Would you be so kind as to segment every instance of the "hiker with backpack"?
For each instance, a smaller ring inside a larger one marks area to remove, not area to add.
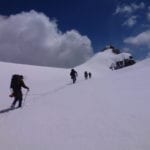
[[[14,100],[11,106],[11,108],[15,108],[16,103],[18,102],[19,104],[18,103],[18,108],[21,107],[22,107],[22,102],[23,98],[22,89],[21,91],[22,87],[26,89],[28,90],[26,91],[29,91],[29,87],[26,86],[23,80],[24,77],[21,75],[16,75],[16,74],[12,76],[10,87],[12,90],[12,94],[8,95],[11,97],[14,97]]]
[[[70,74],[72,81],[73,79],[73,85],[76,81],[76,77],[78,76],[77,71],[76,71],[73,69],[72,68]]]
[[[90,79],[92,77],[92,73],[90,72],[88,74]]]
[[[84,73],[85,80],[86,79],[88,78],[88,74],[86,70]]]

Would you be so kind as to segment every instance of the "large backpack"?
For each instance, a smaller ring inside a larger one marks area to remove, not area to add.
[[[14,89],[19,86],[20,82],[20,75],[16,74],[15,74],[13,75],[12,76],[10,86],[10,88]]]

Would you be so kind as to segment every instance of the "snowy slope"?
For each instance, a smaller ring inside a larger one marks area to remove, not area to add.
[[[128,58],[132,55],[129,53],[124,53],[116,54],[112,52],[112,49],[108,49],[106,50],[98,53],[94,56],[88,61],[84,64],[83,64],[76,68],[79,68],[79,70],[88,70],[95,73],[96,76],[98,73],[98,77],[100,75],[99,72],[101,72],[101,76],[103,73],[106,74],[106,72],[110,72],[110,69],[109,69],[112,64],[114,64],[115,65],[117,61],[123,61],[125,59],[130,59]]]
[[[0,77],[1,89],[1,93],[0,110],[9,107],[12,101],[8,96],[9,94],[9,83],[12,74],[17,73],[25,75],[25,82],[31,89],[24,106],[23,109],[19,109],[6,113],[0,114],[0,147],[4,150],[85,150],[150,150],[150,116],[149,118],[150,111],[149,107],[150,103],[150,93],[149,95],[150,83],[149,77],[150,71],[150,59],[145,60],[129,67],[115,71],[108,70],[108,63],[112,57],[107,53],[100,53],[86,63],[76,68],[79,74],[79,76],[76,84],[72,84],[69,76],[70,70],[68,69],[63,69],[12,64],[6,63],[0,63],[2,69]],[[93,74],[92,79],[84,80],[83,73],[85,70],[92,71]]]

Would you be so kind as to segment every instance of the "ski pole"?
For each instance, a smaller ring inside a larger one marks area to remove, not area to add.
[[[25,105],[25,101],[27,97],[29,90],[27,90],[24,97],[23,101],[23,105],[21,106],[24,106]]]

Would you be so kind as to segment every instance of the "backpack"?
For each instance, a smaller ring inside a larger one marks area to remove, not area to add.
[[[21,75],[15,74],[13,75],[12,76],[10,86],[10,88],[14,89],[19,86],[21,77],[19,76]]]

